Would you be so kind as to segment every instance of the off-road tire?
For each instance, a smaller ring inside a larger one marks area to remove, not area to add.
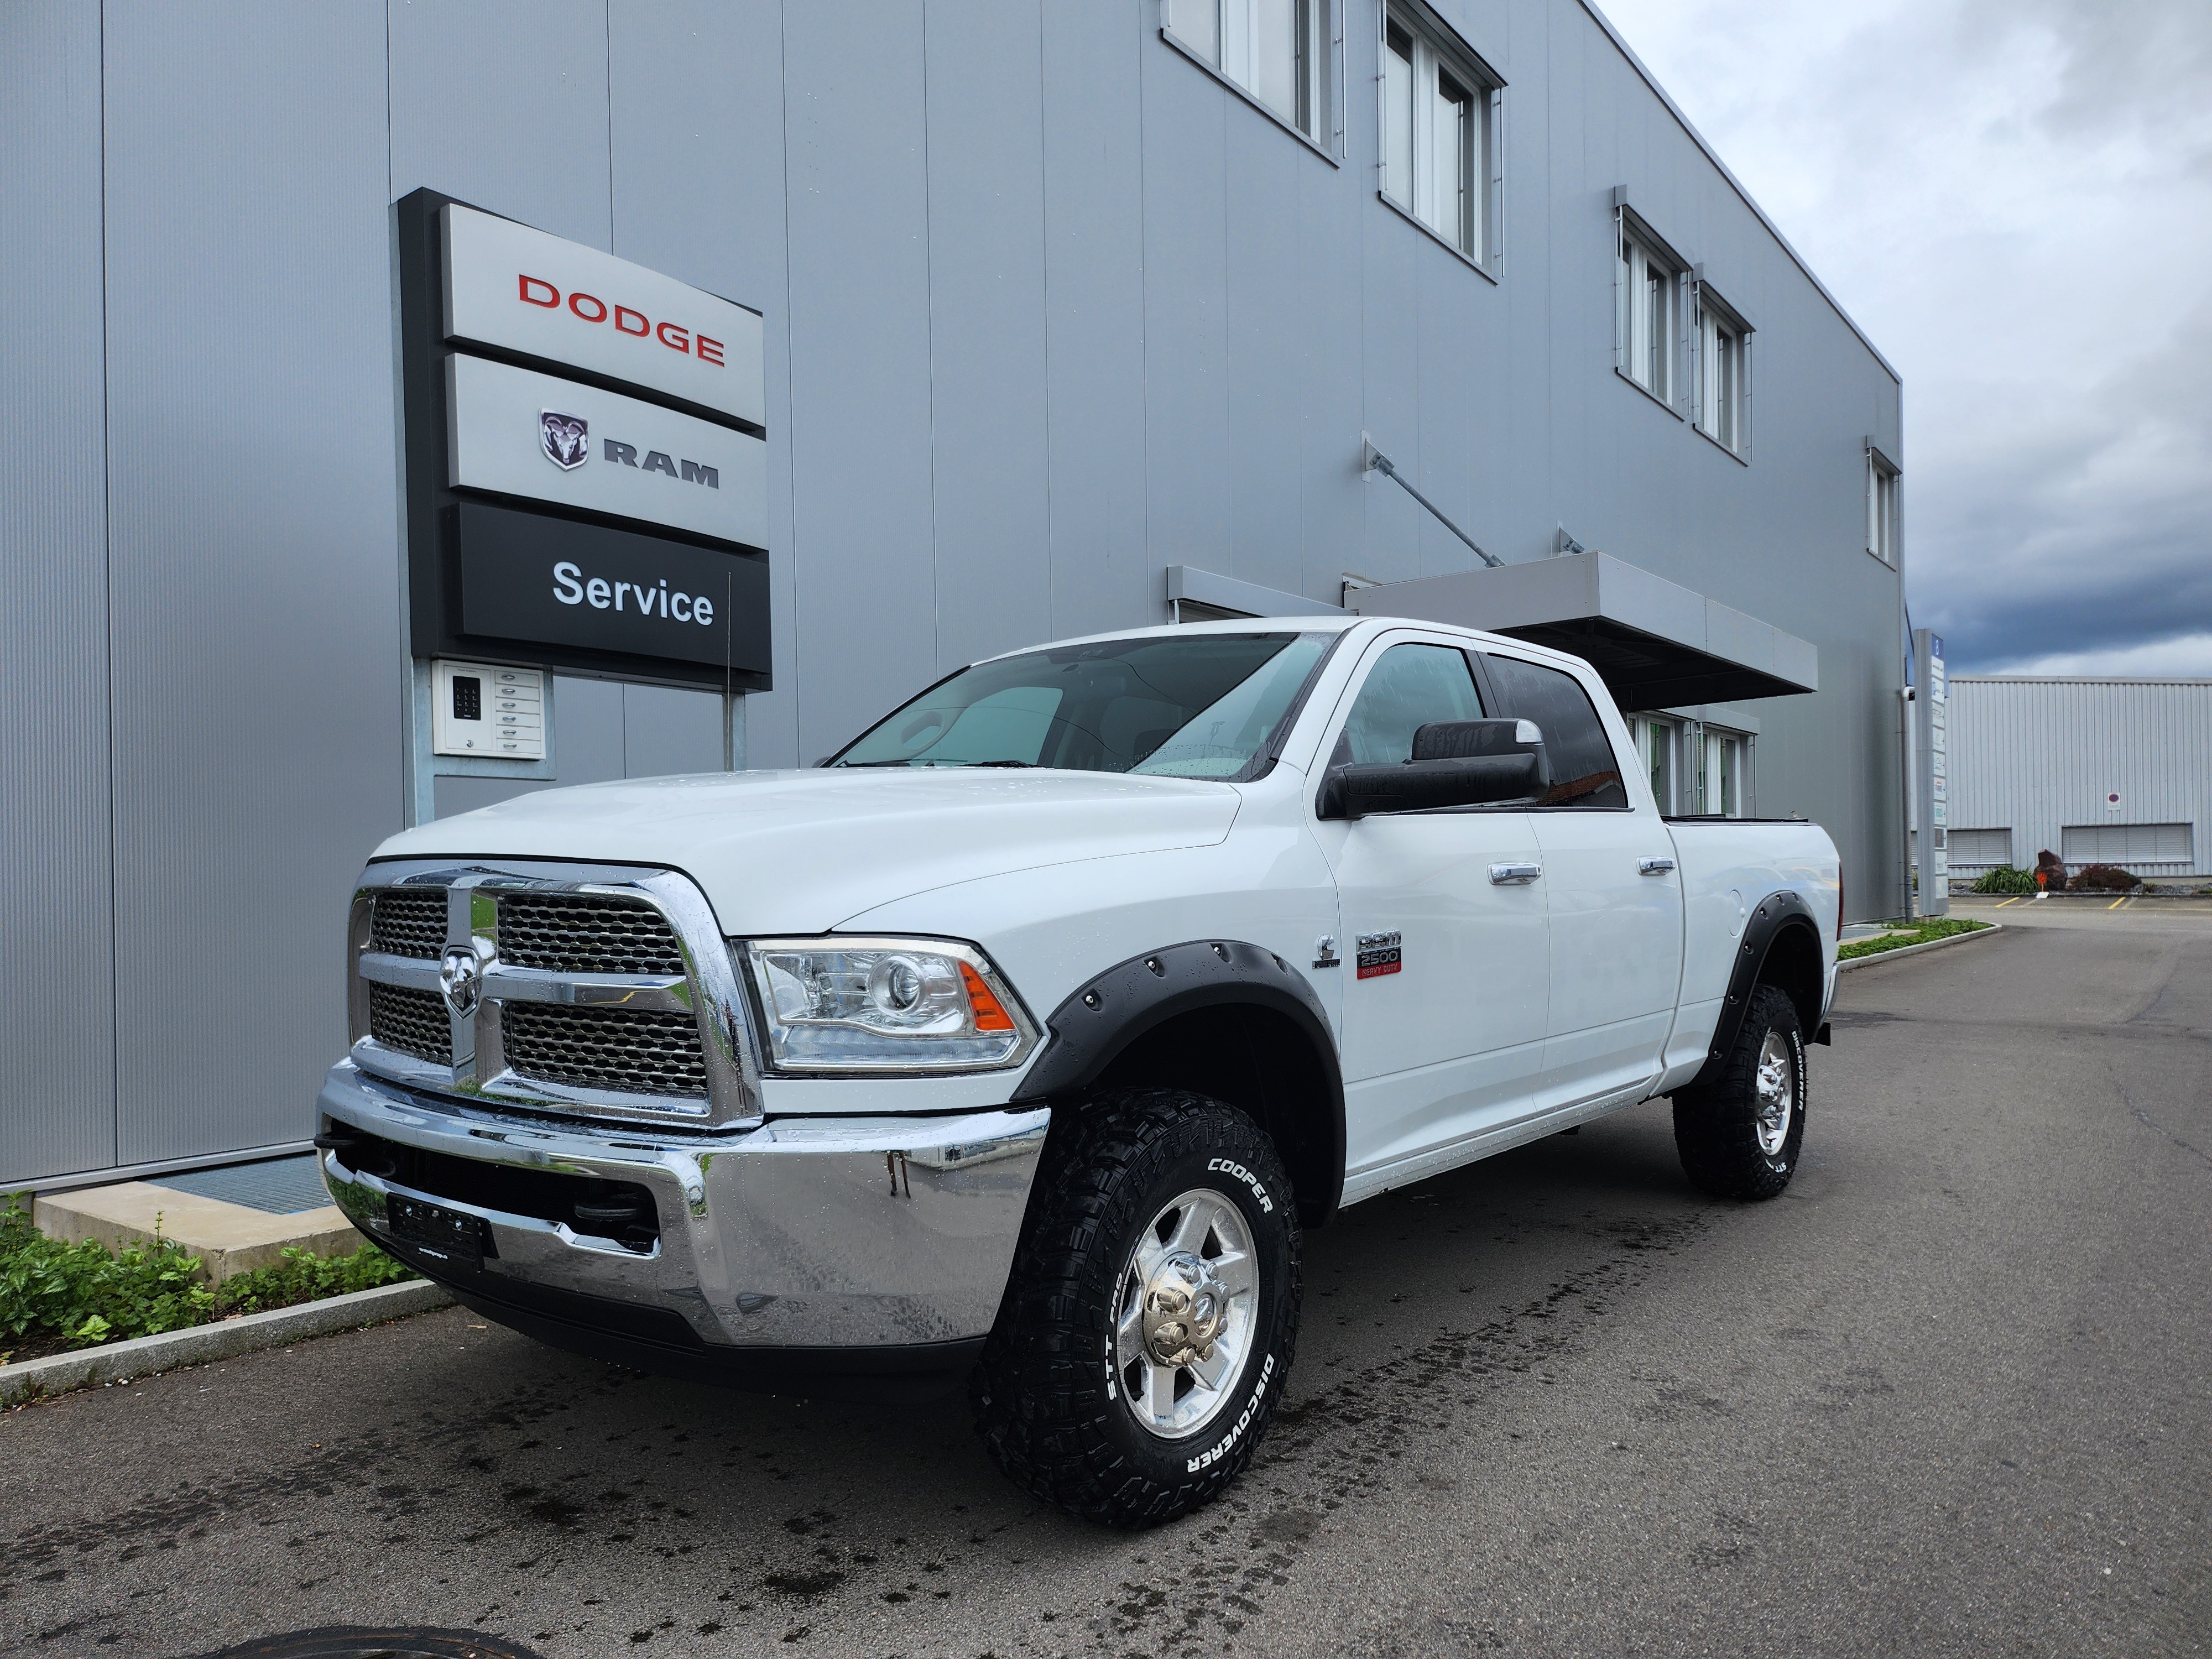
[[[1079,1107],[1048,1149],[1000,1312],[970,1385],[977,1431],[994,1459],[1016,1484],[1042,1500],[1104,1525],[1142,1528],[1173,1519],[1212,1501],[1248,1463],[1283,1390],[1293,1356],[1300,1303],[1301,1234],[1290,1185],[1272,1141],[1243,1114],[1216,1100],[1179,1091],[1144,1088],[1103,1095]],[[1243,1368],[1218,1416],[1187,1439],[1165,1439],[1140,1425],[1115,1381],[1115,1311],[1137,1233],[1176,1197],[1195,1189],[1230,1200],[1249,1229],[1259,1273],[1258,1309]]]
[[[1741,1028],[1711,1085],[1680,1091],[1672,1097],[1675,1137],[1683,1170],[1694,1186],[1715,1197],[1746,1200],[1771,1200],[1785,1190],[1797,1165],[1804,1132],[1808,1071],[1802,1032],[1795,1005],[1787,994],[1769,984],[1753,988]],[[1759,1142],[1759,1061],[1770,1034],[1778,1034],[1786,1046],[1791,1074],[1792,1109],[1786,1137],[1771,1154]]]

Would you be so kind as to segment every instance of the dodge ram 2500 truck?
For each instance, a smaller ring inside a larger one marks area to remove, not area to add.
[[[1812,823],[1662,817],[1620,714],[1583,661],[1510,639],[1412,621],[1337,617],[1205,623],[1080,639],[978,662],[926,690],[813,769],[629,781],[538,793],[392,836],[360,878],[346,945],[351,1047],[321,1090],[319,1146],[329,1188],[362,1231],[488,1316],[548,1342],[664,1372],[789,1391],[969,1381],[981,1439],[1008,1474],[1038,1496],[1099,1521],[1147,1525],[1207,1502],[1245,1466],[1286,1383],[1298,1324],[1301,1236],[1346,1205],[1664,1094],[1688,1177],[1711,1194],[1771,1198],[1790,1180],[1805,1128],[1807,1041],[1825,1039],[1841,901],[1836,849]]]

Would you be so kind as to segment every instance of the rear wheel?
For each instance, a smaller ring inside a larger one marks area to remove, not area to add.
[[[1204,1096],[1141,1089],[1095,1100],[1048,1161],[1000,1314],[973,1384],[979,1434],[1009,1477],[1039,1498],[1085,1517],[1119,1526],[1157,1525],[1210,1501],[1244,1468],[1281,1393],[1292,1357],[1299,1304],[1299,1232],[1286,1178],[1270,1140],[1241,1112]]]
[[[1717,1197],[1755,1200],[1776,1197],[1787,1187],[1798,1162],[1804,1131],[1807,1069],[1802,1034],[1794,1002],[1779,988],[1763,985],[1753,988],[1742,1026],[1713,1084],[1701,1089],[1680,1091],[1674,1097],[1675,1137],[1684,1170],[1694,1185]]]

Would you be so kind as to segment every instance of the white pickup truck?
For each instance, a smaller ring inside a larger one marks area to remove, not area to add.
[[[347,953],[351,1048],[322,1088],[318,1143],[329,1188],[362,1231],[488,1316],[549,1342],[665,1372],[791,1392],[924,1388],[967,1377],[985,1445],[1018,1483],[1073,1512],[1122,1526],[1157,1523],[1211,1499],[1247,1462],[1286,1382],[1299,1324],[1301,1235],[1352,1202],[1665,1094],[1688,1178],[1715,1195],[1765,1199],[1790,1181],[1804,1131],[1807,1040],[1825,1041],[1841,902],[1837,851],[1812,823],[1662,817],[1618,712],[1588,664],[1510,639],[1416,622],[1337,617],[1160,628],[1073,641],[979,662],[928,689],[814,769],[657,778],[541,793],[397,835],[376,851],[353,898]]]

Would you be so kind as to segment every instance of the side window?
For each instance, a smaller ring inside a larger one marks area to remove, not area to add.
[[[1389,647],[1376,661],[1358,693],[1331,758],[1331,765],[1404,763],[1410,758],[1414,732],[1425,723],[1484,718],[1481,701],[1464,653],[1455,647],[1407,642]]]
[[[1553,782],[1541,805],[1581,809],[1625,808],[1631,805],[1617,758],[1589,696],[1573,677],[1559,670],[1493,653],[1487,658],[1492,685],[1511,717],[1535,721],[1542,732]]]

